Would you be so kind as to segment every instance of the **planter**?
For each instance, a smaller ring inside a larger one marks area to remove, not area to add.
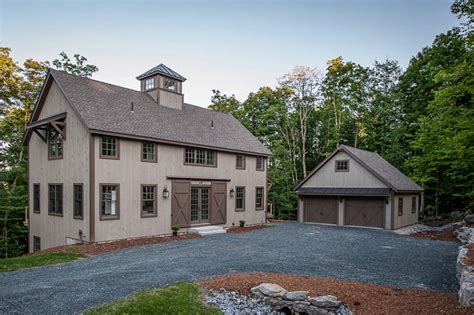
[[[174,236],[178,236],[178,231],[173,231],[172,234]]]

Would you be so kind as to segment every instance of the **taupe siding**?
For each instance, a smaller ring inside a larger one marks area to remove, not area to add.
[[[394,212],[393,216],[394,220],[394,229],[414,224],[418,222],[419,209],[419,194],[394,194]],[[403,215],[401,216],[398,215],[399,198],[402,198],[403,202]],[[417,209],[416,209],[415,213],[412,213],[411,208],[412,197],[416,198]]]

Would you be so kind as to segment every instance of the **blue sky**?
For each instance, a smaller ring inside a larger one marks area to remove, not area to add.
[[[61,1],[45,0],[26,1],[18,0],[0,0],[0,44],[12,48],[14,58],[19,61],[29,58],[40,60],[54,60],[62,50],[71,55],[79,53],[85,56],[101,70],[92,78],[138,90],[137,75],[160,63],[165,64],[187,78],[183,90],[186,102],[202,106],[209,105],[213,89],[218,89],[227,94],[235,94],[241,101],[251,92],[262,86],[276,86],[276,79],[300,64],[324,70],[328,59],[341,55],[346,59],[368,66],[376,60],[395,59],[404,67],[421,48],[431,44],[435,36],[459,24],[455,16],[450,13],[450,0],[412,0],[386,1],[382,0],[350,1],[334,0],[318,1],[142,1],[84,0],[80,1],[66,0]]]

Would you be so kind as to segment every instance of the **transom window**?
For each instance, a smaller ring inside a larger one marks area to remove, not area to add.
[[[399,198],[398,199],[398,216],[402,216],[403,214],[403,198],[401,197]]]
[[[244,211],[245,209],[245,187],[236,187],[236,211]]]
[[[171,90],[173,91],[177,91],[177,81],[169,78],[165,78],[164,81],[164,85],[165,89]]]
[[[157,188],[156,190],[156,185],[142,185],[141,204],[141,213],[142,217],[152,216],[156,216],[157,213],[156,208],[156,194]]]
[[[244,154],[237,154],[236,157],[236,168],[239,169],[245,169],[245,163],[246,158]]]
[[[145,81],[145,90],[149,90],[155,88],[155,82],[154,78],[150,78],[146,80]]]
[[[412,197],[412,203],[411,207],[412,205],[411,209],[412,213],[416,213],[416,207],[417,209],[416,202],[416,197]]]
[[[56,215],[61,216],[63,215],[63,190],[62,192],[63,187],[62,184],[49,184],[49,202],[48,213],[52,215]]]
[[[119,219],[119,184],[100,184],[100,189],[101,193],[100,197],[101,201],[101,219]]]
[[[197,148],[186,148],[185,151],[185,164],[193,165],[216,166],[217,164],[217,152],[212,150],[203,149]]]
[[[345,172],[349,171],[349,160],[336,160],[336,164],[335,168],[336,172]]]
[[[79,219],[83,219],[83,185],[81,184],[74,184],[73,189],[73,195],[74,203],[73,214],[74,218]]]
[[[156,162],[157,160],[156,144],[152,142],[143,142],[142,145],[142,161],[151,162]]]
[[[40,213],[40,184],[34,184],[33,187],[33,211],[36,213]]]
[[[101,149],[100,153],[101,158],[103,158],[118,159],[119,155],[119,148],[118,139],[114,137],[105,136],[101,138]]]
[[[264,157],[259,156],[259,157],[256,158],[256,170],[260,171],[264,171],[265,170]]]
[[[256,203],[255,205],[257,210],[263,210],[263,202],[264,188],[262,187],[256,187],[256,200],[255,198]]]
[[[48,131],[48,155],[49,159],[61,159],[63,156],[63,139],[61,135],[56,130],[52,129]]]

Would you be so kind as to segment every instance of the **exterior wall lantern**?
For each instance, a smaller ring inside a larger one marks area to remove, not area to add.
[[[231,188],[229,194],[230,192],[230,194],[231,199],[234,195],[234,191],[235,192],[233,187]]]
[[[167,187],[168,186],[164,186],[162,193],[163,198],[167,199],[169,196],[169,191]]]

